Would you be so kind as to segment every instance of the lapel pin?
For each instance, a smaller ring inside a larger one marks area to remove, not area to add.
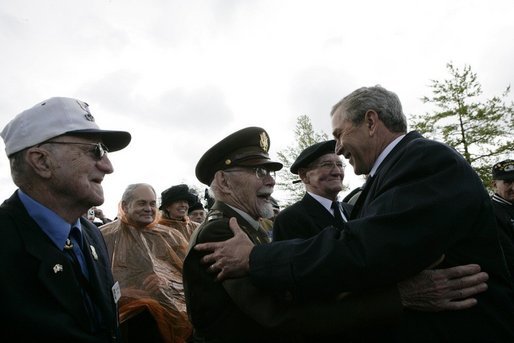
[[[90,245],[91,252],[94,259],[97,260],[98,260],[98,256],[95,248],[93,245]]]
[[[53,268],[54,273],[56,274],[63,271],[63,266],[60,264],[56,264]]]

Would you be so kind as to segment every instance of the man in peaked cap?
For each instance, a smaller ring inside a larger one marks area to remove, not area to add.
[[[499,230],[499,236],[514,285],[514,160],[508,159],[495,164],[492,169],[492,185],[495,193],[491,197]]]
[[[117,306],[119,287],[113,280],[109,259],[104,240],[96,226],[81,216],[90,208],[102,204],[104,200],[102,184],[105,175],[113,172],[113,167],[107,155],[108,151],[120,150],[129,144],[131,137],[128,132],[100,130],[86,103],[76,99],[59,97],[46,100],[19,114],[10,121],[1,132],[10,164],[13,181],[20,188],[0,206],[0,224],[2,231],[0,269],[1,328],[0,341],[15,341],[96,342],[113,342],[119,339]]]
[[[335,140],[330,140],[313,144],[302,151],[298,156],[290,168],[291,173],[298,175],[306,190],[304,197],[299,201],[280,212],[273,225],[273,241],[297,238],[310,238],[329,226],[340,226],[339,220],[347,221],[352,206],[337,201],[337,197],[342,188],[342,184],[344,176],[344,166],[340,158],[335,152]]]

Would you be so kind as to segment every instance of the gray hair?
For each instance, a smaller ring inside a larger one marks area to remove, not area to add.
[[[146,186],[150,188],[156,197],[157,197],[157,195],[154,188],[150,185],[146,183],[134,183],[136,184],[131,184],[127,186],[122,196],[122,202],[129,203],[133,200],[133,195],[135,190],[140,187],[142,186]]]
[[[335,112],[341,108],[345,111],[347,119],[357,126],[363,122],[365,113],[369,110],[373,110],[377,113],[379,118],[391,132],[400,133],[406,133],[407,129],[407,121],[402,109],[401,103],[397,95],[393,92],[387,90],[379,85],[372,87],[363,87],[356,90],[346,96],[332,107],[331,116],[333,116]]]
[[[11,175],[14,183],[19,187],[27,182],[28,166],[25,160],[25,154],[28,149],[24,149],[9,156]]]

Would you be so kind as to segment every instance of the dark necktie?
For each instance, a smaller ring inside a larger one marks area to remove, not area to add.
[[[97,330],[99,314],[92,300],[92,288],[89,282],[89,274],[86,262],[82,248],[83,246],[81,231],[76,227],[72,227],[69,234],[69,237],[66,241],[64,249],[68,256],[71,260],[80,285],[84,303],[91,321],[90,323],[92,330]]]
[[[342,228],[344,225],[344,221],[341,214],[340,206],[338,201],[333,201],[332,204],[331,208],[333,209],[334,213],[335,222],[337,227]]]
[[[76,227],[72,227],[69,234],[69,237],[66,242],[65,246],[65,250],[70,256],[74,263],[78,264],[83,275],[89,280],[89,275],[87,266],[83,252],[82,247],[82,236],[80,230]]]

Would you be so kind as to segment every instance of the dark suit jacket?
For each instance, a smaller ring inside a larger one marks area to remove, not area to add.
[[[95,246],[98,259],[92,257],[90,249],[84,248],[84,253],[89,269],[93,301],[97,306],[101,315],[101,325],[103,329],[95,333],[91,332],[89,319],[82,298],[80,284],[75,276],[71,262],[54,244],[29,215],[18,197],[16,192],[0,206],[0,224],[2,236],[0,243],[0,312],[0,341],[35,342],[39,341],[58,342],[115,342],[118,334],[118,322],[117,311],[111,291],[113,281],[106,247],[98,228],[84,219],[81,219],[84,247]]]
[[[300,238],[304,239],[309,238],[317,234],[327,227],[336,224],[334,216],[321,204],[309,194],[307,192],[301,200],[282,210],[275,219],[273,227],[273,241],[283,240],[295,238]],[[351,210],[351,205],[341,203],[345,215],[348,220]]]
[[[405,311],[402,326],[390,328],[390,340],[410,342],[505,342],[514,341],[514,296],[499,243],[491,201],[478,176],[461,156],[448,146],[422,138],[417,132],[407,134],[386,158],[371,181],[367,183],[352,211],[352,218],[341,233],[337,230],[326,229],[312,239],[278,242],[254,248],[250,256],[250,277],[256,286],[278,289],[293,289],[304,295],[315,294],[312,290],[323,289],[324,293],[368,289],[393,283],[419,272],[445,254],[445,260],[439,267],[448,267],[476,262],[489,274],[488,291],[477,296],[478,304],[469,310],[432,313]]]
[[[499,230],[499,237],[510,273],[514,288],[514,205],[506,203],[504,199],[499,196],[496,193],[492,198],[492,202]]]
[[[396,317],[401,309],[396,288],[370,294],[363,298],[358,295],[347,295],[338,300],[322,301],[299,305],[288,299],[284,295],[265,292],[253,286],[248,278],[233,279],[222,282],[215,281],[214,277],[199,260],[204,255],[192,249],[198,243],[227,240],[234,235],[228,225],[229,217],[236,217],[240,226],[255,244],[262,244],[268,241],[266,232],[261,229],[257,231],[235,211],[222,202],[216,201],[212,207],[205,222],[197,229],[191,238],[189,251],[184,263],[183,275],[186,300],[189,315],[194,327],[195,342],[299,342],[298,333],[332,333],[362,327],[378,321],[386,321],[391,317]]]

